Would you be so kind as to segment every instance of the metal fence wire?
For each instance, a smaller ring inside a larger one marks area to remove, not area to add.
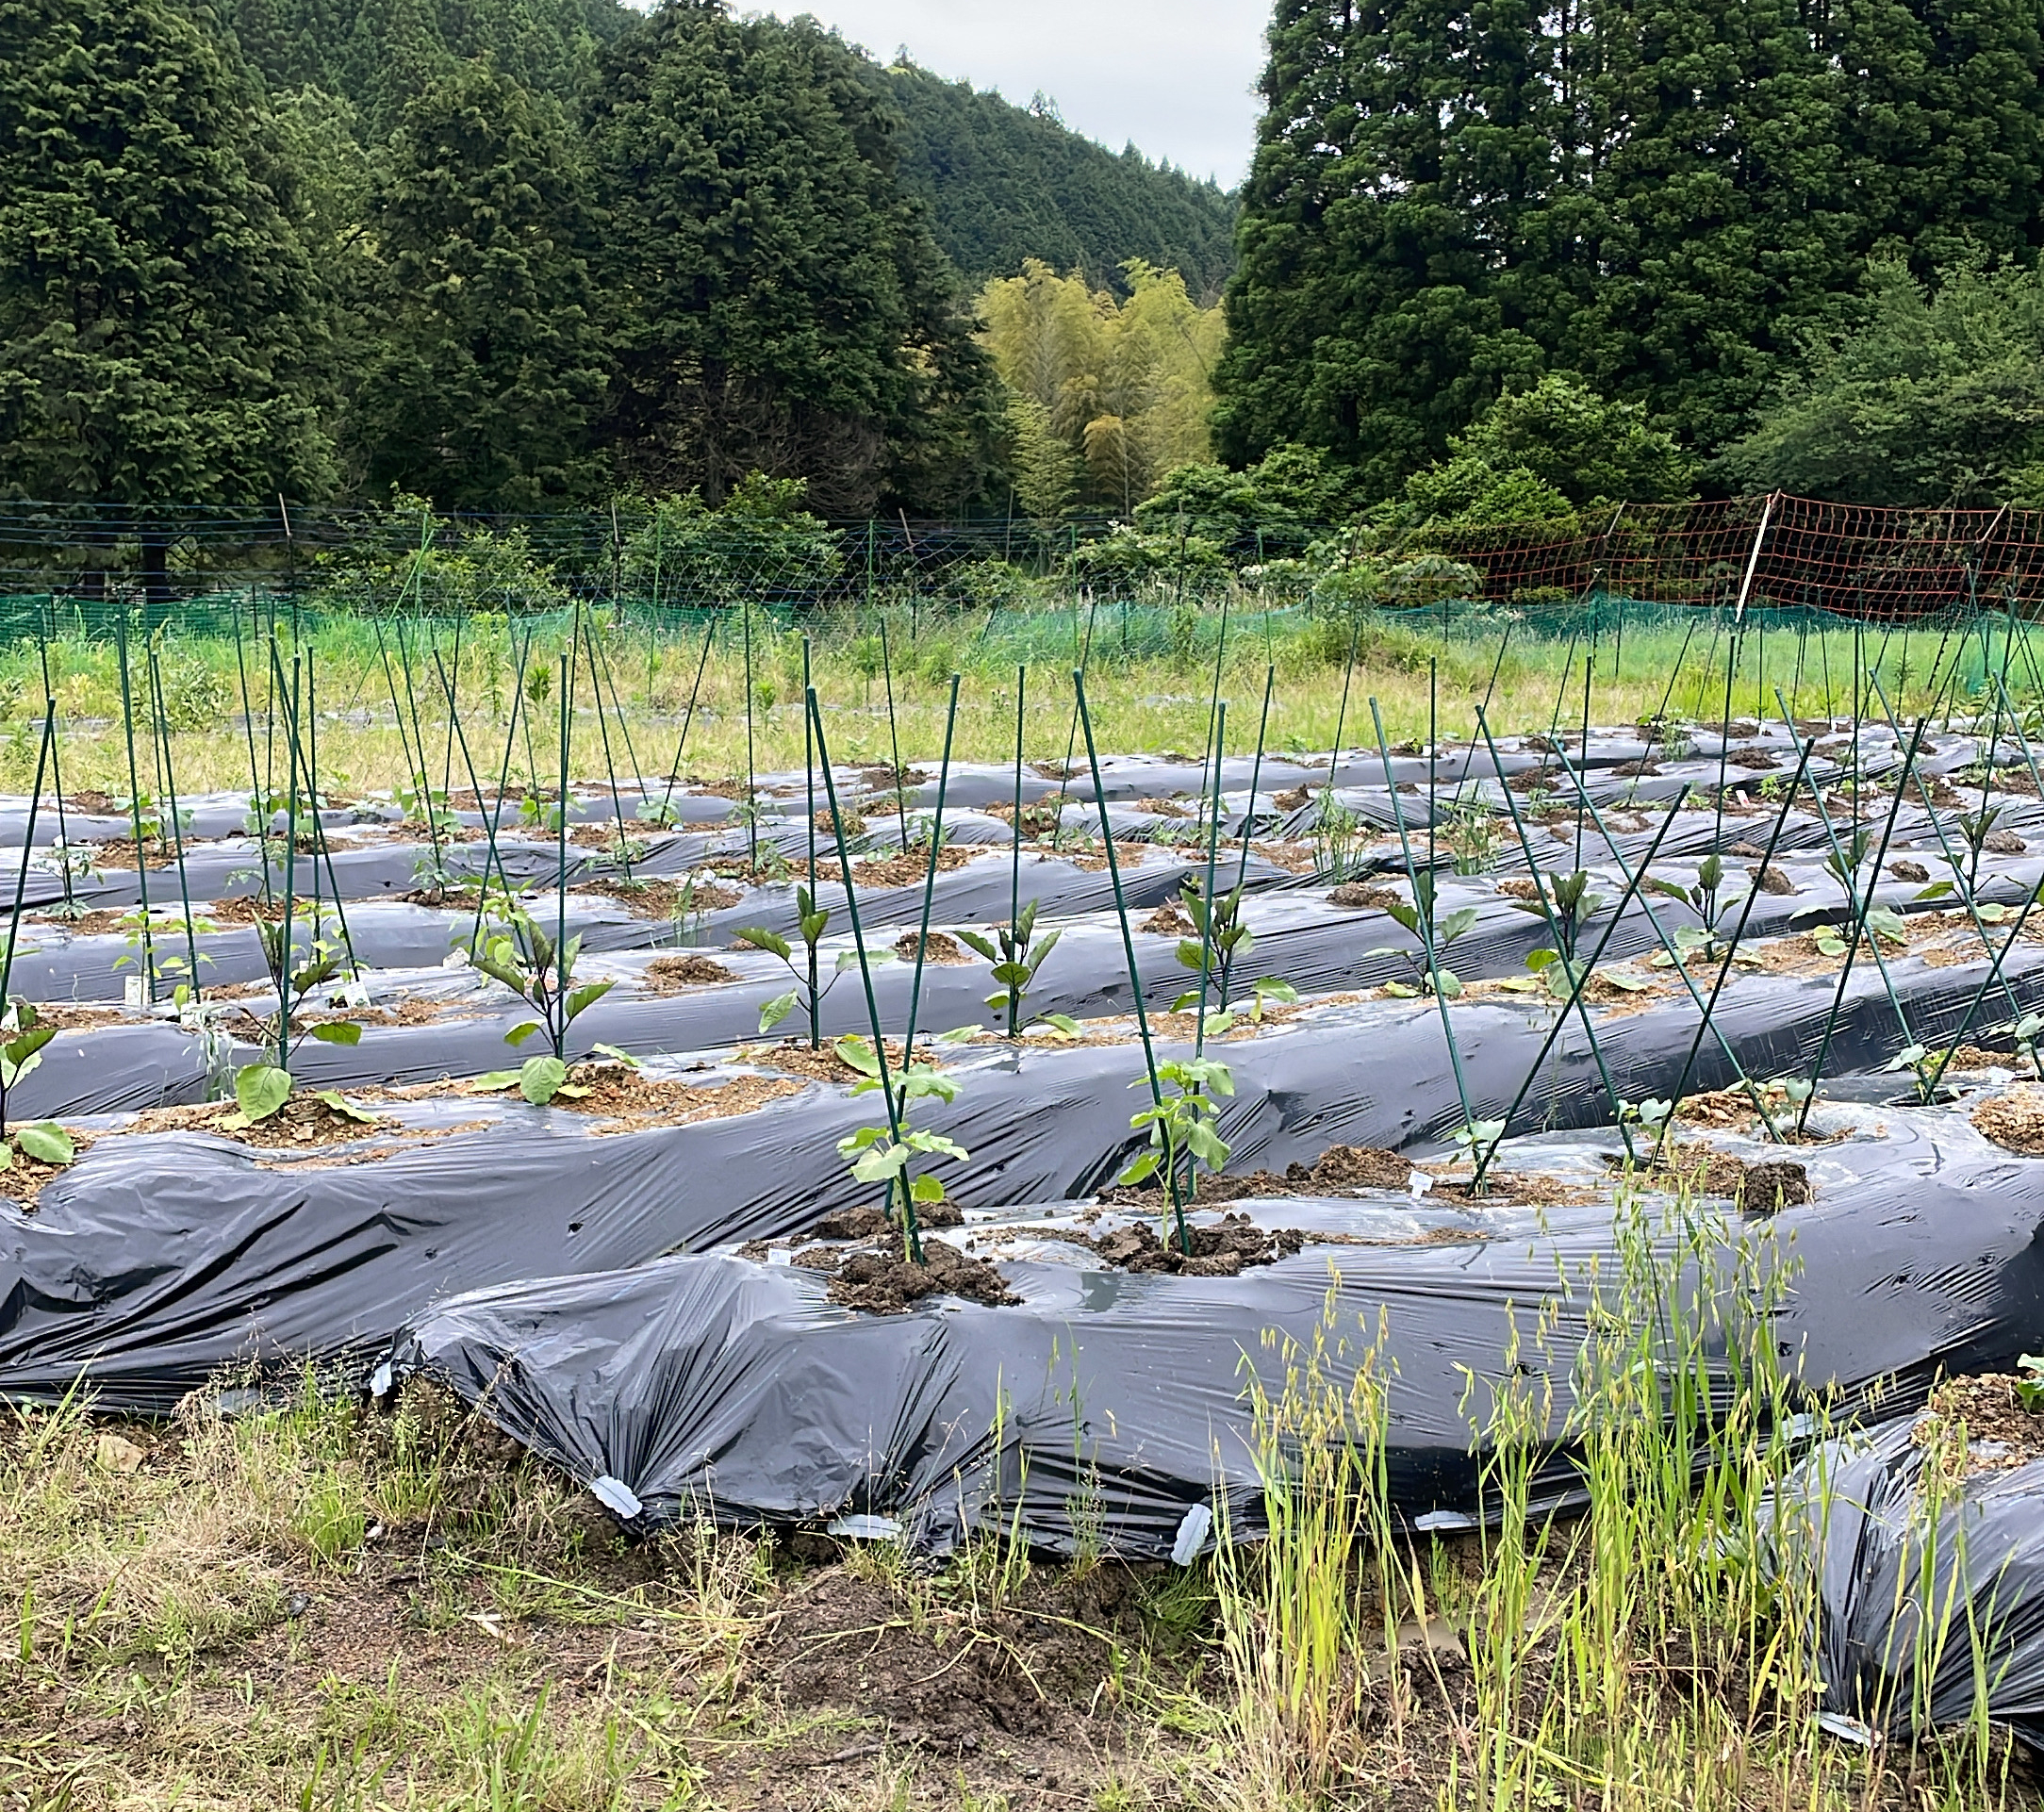
[[[1085,612],[1131,652],[1182,645],[1188,631],[1175,614],[1228,601],[1245,612],[1414,603],[1397,585],[1373,596],[1368,572],[1421,573],[1420,593],[1448,632],[1483,629],[1506,614],[1543,634],[1600,634],[1631,618],[1706,605],[1791,619],[1797,612],[1896,624],[1986,609],[2031,617],[2044,595],[2044,511],[1872,508],[1776,495],[1681,503],[1604,505],[1559,520],[1484,527],[1151,521],[1140,532],[1102,519],[1041,525],[1026,521],[826,523],[804,515],[750,518],[628,504],[539,515],[488,518],[275,504],[247,511],[0,502],[0,634],[107,634],[114,618],[227,634],[252,611],[536,615],[594,601],[665,618],[747,605],[787,614],[867,609]]]

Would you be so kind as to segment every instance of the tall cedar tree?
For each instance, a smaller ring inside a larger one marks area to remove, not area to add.
[[[584,462],[587,428],[603,395],[605,372],[599,329],[591,315],[585,249],[593,236],[584,182],[557,106],[480,61],[431,82],[404,110],[371,211],[376,260],[369,316],[371,353],[348,413],[347,441],[371,489],[395,486],[457,510],[529,510],[572,492]]]
[[[1580,53],[1591,65],[1589,114],[1607,150],[1590,172],[1591,254],[1596,279],[1542,338],[1562,368],[1580,371],[1607,394],[1641,399],[1696,448],[1714,449],[1740,431],[1805,336],[1832,319],[1855,280],[1854,224],[1839,156],[1840,89],[1793,0],[1597,0]]]
[[[618,370],[604,435],[626,482],[719,499],[750,470],[811,479],[810,503],[828,516],[864,516],[886,501],[949,512],[985,488],[990,448],[1002,427],[995,383],[954,301],[955,278],[931,238],[924,206],[900,193],[894,176],[894,121],[861,79],[854,54],[808,21],[733,20],[718,4],[672,0],[609,51],[591,104],[590,135],[606,216],[602,284],[616,309],[612,342]]]
[[[324,307],[294,220],[296,206],[260,95],[200,15],[173,0],[0,0],[0,487],[19,497],[107,502],[135,509],[151,590],[161,588],[165,543],[145,508],[169,502],[223,505],[323,494],[334,477],[315,385],[324,348]]]
[[[2024,255],[2040,242],[2036,0],[1838,0],[1827,10],[1783,0],[1575,0],[1546,9],[1517,0],[1279,0],[1272,28],[1259,150],[1245,201],[1216,428],[1221,452],[1241,463],[1289,438],[1323,447],[1378,496],[1432,458],[1504,388],[1521,389],[1543,368],[1579,371],[1607,394],[1640,400],[1706,454],[1740,436],[1805,338],[1848,318],[1867,257],[1902,249],[1920,272],[1971,244]]]
[[[1480,27],[1466,7],[1438,0],[1278,0],[1263,88],[1266,108],[1239,231],[1239,266],[1228,294],[1229,342],[1217,374],[1216,438],[1223,456],[1241,465],[1289,440],[1326,448],[1379,496],[1432,456],[1509,380],[1538,373],[1543,354],[1525,307],[1541,305],[1548,273],[1527,253],[1523,216],[1540,203],[1543,152],[1550,137],[1534,8],[1524,0],[1482,6]]]

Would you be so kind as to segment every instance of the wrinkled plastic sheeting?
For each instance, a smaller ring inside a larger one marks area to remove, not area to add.
[[[1554,1390],[1550,1442],[1537,1467],[1532,1502],[1541,1511],[1581,1501],[1564,1440],[1575,1359],[1625,1260],[1611,1208],[1504,1211],[1455,1217],[1387,1198],[1373,1209],[1352,1201],[1253,1200],[1234,1206],[1266,1227],[1335,1221],[1401,1244],[1321,1245],[1230,1279],[1129,1274],[1102,1267],[1080,1248],[1003,1265],[1019,1306],[990,1307],[947,1298],[892,1317],[857,1314],[826,1300],[827,1279],[808,1268],[707,1253],[606,1277],[543,1279],[465,1295],[426,1313],[402,1335],[378,1385],[423,1374],[581,1481],[614,1480],[640,1508],[626,1520],[649,1529],[707,1514],[736,1524],[796,1525],[847,1516],[882,1518],[920,1551],[941,1554],[972,1531],[1004,1530],[1058,1552],[1093,1540],[1130,1558],[1184,1558],[1215,1530],[1259,1531],[1259,1435],[1245,1403],[1245,1370],[1280,1393],[1288,1344],[1308,1349],[1326,1328],[1331,1390],[1345,1392],[1360,1350],[1385,1329],[1379,1373],[1389,1377],[1387,1479],[1393,1510],[1418,1530],[1469,1527],[1483,1512],[1467,1405],[1504,1389],[1509,1351]],[[1955,1116],[1921,1112],[1872,1138],[1811,1153],[1822,1175],[1817,1202],[1756,1220],[1704,1215],[1705,1239],[1665,1226],[1656,1237],[1662,1262],[1686,1281],[1658,1300],[1713,1298],[1720,1320],[1705,1352],[1723,1377],[1725,1330],[1738,1339],[1758,1278],[1781,1283],[1767,1326],[1802,1383],[1852,1400],[1880,1381],[1921,1393],[1935,1373],[2009,1362],[2044,1312],[2044,1164],[1998,1153]],[[1520,1145],[1507,1161],[1537,1162],[1543,1148]]]
[[[1969,1722],[1986,1685],[1987,1715],[2035,1750],[2044,1751],[2044,1462],[1975,1473],[1959,1483],[1924,1487],[1934,1454],[1919,1442],[1915,1420],[1905,1419],[1825,1443],[1807,1458],[1775,1498],[1774,1562],[1785,1569],[1816,1569],[1816,1629],[1810,1634],[1823,1688],[1822,1720],[1836,1733],[1863,1742],[1885,1737],[1902,1741]]]

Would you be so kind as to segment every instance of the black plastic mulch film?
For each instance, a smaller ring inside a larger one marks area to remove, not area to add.
[[[1019,1304],[929,1303],[899,1316],[859,1315],[829,1303],[821,1273],[734,1252],[865,1200],[834,1148],[873,1112],[846,1089],[730,1062],[782,977],[766,958],[721,948],[738,924],[789,925],[788,890],[764,887],[688,930],[737,980],[661,996],[633,986],[671,928],[593,893],[570,901],[591,972],[627,980],[577,1024],[570,1056],[600,1042],[652,1056],[646,1074],[702,1091],[686,1124],[628,1124],[486,1095],[376,1103],[386,1121],[339,1161],[189,1129],[124,1138],[116,1112],[206,1097],[254,1046],[140,1015],[59,1034],[8,1102],[10,1117],[62,1116],[91,1142],[25,1212],[0,1207],[0,1393],[49,1402],[85,1376],[103,1407],[160,1413],[223,1374],[321,1359],[447,1383],[642,1529],[698,1514],[898,1535],[926,1553],[998,1524],[1055,1550],[1093,1540],[1129,1557],[1181,1559],[1258,1525],[1257,1469],[1242,1375],[1334,1317],[1356,1329],[1388,1315],[1392,1497],[1416,1527],[1461,1527],[1481,1513],[1465,1384],[1497,1370],[1517,1317],[1545,1304],[1560,1440],[1571,1358],[1621,1244],[1603,1178],[1611,1112],[1578,1026],[1564,1028],[1520,1114],[1502,1164],[1573,1163],[1591,1181],[1585,1207],[1467,1209],[1427,1194],[1246,1203],[1260,1224],[1339,1235],[1234,1278],[1130,1275],[1029,1232],[1107,1183],[1130,1151],[1134,1036],[940,1048],[963,1091],[921,1118],[972,1153],[946,1174],[971,1218],[946,1237],[993,1241]],[[1693,1284],[1703,1304],[1741,1301],[1744,1267],[1790,1252],[1772,1330],[1803,1383],[1863,1394],[1886,1377],[1920,1395],[1937,1374],[2007,1365],[2044,1330],[2044,1165],[1994,1148],[1969,1127],[1961,1108],[1838,1107],[1859,1134],[1799,1153],[1819,1187],[1812,1204],[1746,1221],[1720,1203]],[[1278,975],[1309,997],[1299,1013],[1218,1045],[1238,1086],[1218,1124],[1237,1171],[1311,1162],[1334,1144],[1426,1150],[1465,1118],[1432,1002],[1318,999],[1406,975],[1409,936],[1255,853],[1243,869],[1259,947],[1245,975]],[[321,1088],[428,1080],[503,1065],[507,1014],[457,958],[470,915],[404,901],[419,849],[369,824],[335,861],[376,998],[438,1000],[437,1020],[371,1028],[358,1046],[305,1046],[302,1081]],[[1841,1720],[1893,1701],[1875,1553],[1912,1487],[1910,1454],[1885,1434],[1835,1468],[1820,1633]],[[1942,965],[1899,949],[1855,967],[1830,1041],[1828,1078],[1880,1072],[1907,1039],[1931,1046],[1957,1032],[1986,970],[1977,954]],[[1070,922],[1030,1006],[1086,1019],[1129,1010],[1106,875],[1081,853],[1025,860],[1023,896]],[[1742,1071],[1763,1079],[1808,1069],[1831,1008],[1837,975],[1735,970],[1712,1018]],[[1663,983],[1591,1015],[1615,1092],[1636,1101],[1674,1087],[1697,1023],[1690,997]],[[1551,1000],[1496,994],[1450,1008],[1475,1116],[1503,1112],[1553,1023]],[[933,925],[970,926],[1006,917],[1008,828],[976,809],[1004,799],[1012,772],[953,773],[949,828],[988,854],[937,876]],[[46,999],[113,999],[124,941],[31,920],[16,955],[15,991]],[[1756,896],[1749,935],[1781,936],[1846,914],[1815,814],[1789,813],[1774,862],[1791,892]],[[1469,981],[1516,976],[1546,928],[1482,880],[1442,875],[1442,910],[1475,905],[1475,923],[1442,960]],[[1659,826],[1625,806],[1715,780],[1714,750],[1629,782],[1604,772],[1640,748],[1616,737],[1586,753],[1591,790],[1633,865]],[[2034,1467],[1970,1491],[1983,1552],[2005,1554],[2009,1577],[2036,1564]],[[1232,879],[1244,821],[1302,834],[1310,813],[1276,796],[1329,776],[1267,763],[1253,802],[1232,761],[1222,876]],[[1772,809],[1724,823],[1693,805],[1665,843],[1656,871],[1688,881],[1698,853],[1767,838]],[[918,1022],[930,1030],[988,1021],[981,964],[928,965]],[[1425,794],[1387,794],[1380,765],[1343,758],[1340,796],[1368,825],[1426,827]],[[1968,1032],[2044,1002],[2044,945],[2021,938]],[[733,842],[706,799],[687,828],[642,851],[636,873],[677,875]],[[1160,846],[1125,869],[1138,913],[1170,901],[1202,855]],[[1624,889],[1609,845],[1553,809],[1537,829],[1565,868],[1578,840],[1609,901]],[[2036,1741],[2038,1631],[2028,1628],[1995,1705]],[[189,852],[192,895],[248,890],[251,845]],[[1197,768],[1112,763],[1108,792],[1125,801],[1198,786]],[[1190,980],[1164,929],[1139,943],[1147,1005],[1162,1008]],[[2040,861],[2005,852],[1983,865],[1978,899],[2005,909],[2029,898]],[[865,920],[890,936],[920,914],[920,886],[860,887]],[[206,933],[214,982],[260,975],[253,931]],[[1928,813],[1905,805],[1895,834],[1910,861],[1943,873]],[[1569,1504],[1575,1480],[1564,1441],[1539,1472],[1541,1507]],[[1655,926],[1635,901],[1604,960],[1651,955]],[[1951,909],[1890,870],[1876,898],[1902,913]],[[506,838],[514,879],[552,881],[552,848]],[[1116,837],[1170,836],[1169,815],[1114,806]],[[877,970],[884,1024],[903,1022],[909,971]],[[1736,1080],[1723,1048],[1704,1041],[1690,1089]],[[2036,833],[2037,802],[1999,795],[2003,831]],[[849,986],[826,1008],[825,1036],[858,1028]],[[111,870],[85,903],[132,899],[136,877]],[[1464,754],[1460,771],[1494,801],[1495,769]],[[792,857],[807,836],[793,819],[766,832]],[[1945,738],[1938,766],[1970,759],[1969,740]],[[233,835],[223,804],[192,834]],[[1933,1718],[1949,1714],[1957,1681],[1932,1689]],[[58,897],[53,876],[36,874],[31,907]],[[864,852],[884,858],[890,832],[876,820]],[[449,846],[476,873],[484,845]]]

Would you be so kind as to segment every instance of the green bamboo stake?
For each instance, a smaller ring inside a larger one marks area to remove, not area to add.
[[[1474,1128],[1475,1122],[1458,1046],[1443,996],[1439,985],[1439,972],[1431,911],[1421,912],[1422,897],[1400,799],[1393,775],[1389,749],[1376,699],[1372,696],[1369,704],[1386,783],[1409,882],[1412,889],[1414,904],[1430,986],[1440,1014],[1465,1126]],[[1480,1166],[1473,1188],[1480,1188],[1482,1174]]]
[[[585,617],[582,627],[591,658],[592,689],[618,839],[620,866],[626,882],[631,882],[632,870],[626,824],[609,735],[607,717],[603,709],[602,669],[598,661],[593,627],[588,618]]]
[[[34,832],[45,766],[55,740],[55,699],[46,694],[44,724],[25,827],[24,845],[8,933],[0,943],[0,1013],[5,1013],[13,1003],[10,992],[11,971],[23,919],[26,879],[34,848]],[[5,1134],[4,1093],[0,1093],[0,1136]]]
[[[1261,764],[1265,748],[1269,712],[1275,684],[1275,665],[1267,665],[1265,690],[1262,702],[1257,744],[1252,763],[1252,776],[1248,805],[1243,828],[1236,887],[1238,892],[1245,887],[1246,866],[1250,852]],[[1220,980],[1220,1011],[1227,1012],[1230,1003],[1233,956],[1232,951],[1224,959]]]
[[[159,763],[173,839],[187,946],[191,1000],[199,999],[200,973],[190,895],[178,809],[168,721],[155,641],[146,646],[153,717],[159,747]],[[0,996],[0,1006],[4,1006],[4,996]]]
[[[556,959],[556,997],[565,998],[568,993],[569,974],[566,926],[568,908],[568,839],[572,709],[571,704],[573,676],[570,657],[565,651],[560,657],[560,810],[558,827],[558,874]],[[554,1037],[554,1056],[565,1061],[565,1020]]]
[[[1501,788],[1535,888],[1535,897],[1558,955],[1567,947],[1550,899],[1541,883],[1543,871],[1532,849],[1525,825],[1509,788]],[[1581,985],[1572,985],[1570,1000],[1576,1012],[1607,1095],[1611,1101],[1621,1138],[1630,1161],[1637,1158],[1629,1132],[1619,1111],[1620,1100],[1591,1018]],[[1637,893],[1637,882],[1631,874],[1626,875],[1628,895]],[[1591,969],[1585,968],[1582,980],[1587,981]],[[1578,980],[1572,972],[1569,977],[1572,984]],[[1649,918],[1653,920],[1652,907],[1646,906]]]
[[[668,781],[667,799],[671,802],[685,748],[685,739],[691,726],[699,694],[717,628],[717,618],[713,612],[710,618],[697,671],[691,689]]]
[[[1492,1159],[1567,1021],[1571,1008],[1579,1005],[1581,995],[1638,889],[1640,877],[1645,875],[1675,820],[1676,812],[1690,791],[1686,784],[1677,798],[1676,808],[1668,814],[1649,848],[1639,872],[1633,877],[1579,975],[1572,976],[1570,998],[1557,1014],[1519,1088],[1501,1119],[1497,1137],[1484,1144],[1477,1155],[1471,1194],[1480,1194]],[[1634,1155],[1630,1138],[1621,1120],[1619,1128],[1629,1156]],[[1614,1107],[1619,1098],[1607,1074],[1604,1084]]]
[[[60,763],[60,750],[55,735],[54,721],[51,752],[52,785],[58,823],[58,842],[66,857],[59,865],[63,901],[60,916],[73,921],[81,914],[74,897],[74,881],[69,858],[70,848]],[[39,636],[39,649],[45,699],[54,713],[54,695],[48,651],[47,634]],[[6,1002],[4,991],[0,991],[0,1011],[4,1011]]]
[[[1809,1078],[1809,1090],[1800,1105],[1795,1128],[1799,1135],[1805,1129],[1809,1110],[1828,1055],[1829,1046],[1842,1005],[1874,892],[1870,883],[1866,897],[1855,914],[1834,1000],[1821,1033],[1819,1051]],[[1904,788],[1898,783],[1880,844],[1873,857],[1873,872],[1878,876],[1899,813]],[[1903,766],[1906,775],[1917,758],[1928,718],[1919,718]],[[1912,1043],[1905,1018],[1902,1023],[1905,1039]]]
[[[1681,953],[1643,896],[1640,902],[1657,940],[1698,1011],[1701,1024],[1707,1026],[1741,1086],[1746,1087],[1766,1125],[1770,1138],[1779,1142],[1779,1135],[1769,1117],[1757,1086],[1750,1079],[1732,1047],[1710,1016],[1707,1004],[1688,971]],[[1629,867],[1615,837],[1581,777],[1563,757],[1562,769],[1587,808],[1595,826],[1609,848],[1613,861],[1628,886],[1634,883],[1634,871]],[[1648,865],[1643,862],[1638,875],[1641,888],[1649,878]],[[1673,825],[1675,809],[1672,804],[1665,822]],[[1507,790],[1507,802],[1517,820],[1516,808]],[[1677,797],[1687,798],[1687,787]]]
[[[309,645],[305,651],[306,782],[311,800],[311,820],[316,848],[316,861],[324,865],[335,905],[336,916],[348,962],[351,981],[359,983],[362,966],[357,956],[346,917],[344,895],[333,864],[331,847],[323,822],[317,776],[318,752],[317,742],[316,650]]]
[[[747,810],[750,866],[756,871],[758,867],[756,766],[753,715],[755,692],[752,663],[751,603],[748,601],[741,604],[744,676],[746,695],[747,766]]]
[[[1855,867],[1848,859],[1848,850],[1840,844],[1822,796],[1821,783],[1812,782],[1811,790],[1818,815],[1833,853],[1850,910],[1855,914],[1855,923],[1863,921],[1866,911],[1871,910],[1874,888],[1879,879],[1880,860],[1877,856],[1863,905],[1860,899]],[[1904,1011],[1875,936],[1872,953],[1878,972],[1906,1043],[1915,1042]],[[1907,762],[1897,782],[1895,811],[1899,812],[1901,799],[1907,783],[1909,770]],[[1792,717],[1788,719],[1791,739],[1797,734]],[[1776,688],[1777,705],[1786,713],[1786,704]],[[1855,809],[1854,833],[1856,841],[1859,830]],[[1894,815],[1890,815],[1890,832]]]
[[[880,617],[880,630],[894,783],[898,811],[897,819],[902,855],[906,855],[908,848],[908,830],[895,699],[892,684],[891,654],[885,615]]]
[[[880,1091],[888,1119],[892,1144],[903,1144],[902,1123],[894,1085],[889,1076],[882,1030],[865,942],[857,906],[852,865],[816,691],[811,686],[804,696],[824,776],[850,921],[871,1030]],[[906,1165],[890,1187],[898,1186],[909,1262],[925,1263],[918,1217],[914,1205],[913,1182]],[[904,1046],[904,1070],[911,1058]]]
[[[144,1005],[154,1005],[156,974],[147,878],[147,866],[142,836],[139,775],[134,738],[134,715],[127,649],[126,616],[124,610],[115,615],[117,655],[121,671],[121,689],[127,764],[130,779],[130,815],[136,855],[140,922]]]
[[[1138,1026],[1153,1106],[1162,1108],[1161,1082],[1148,1024],[1145,996],[1129,921],[1129,914],[1085,695],[1083,669],[1073,669],[1078,716],[1083,731],[1107,855],[1108,869],[1129,976],[1132,1004]],[[1165,1177],[1181,1253],[1191,1256],[1192,1247],[1184,1206],[1175,1171]]]
[[[942,842],[942,824],[953,743],[960,680],[956,672],[951,676],[945,734],[931,829],[930,860],[926,877],[903,1051],[904,1065],[913,1060],[914,1042],[919,1014],[919,1003],[933,907],[933,894]],[[850,886],[847,868],[848,893]]]

